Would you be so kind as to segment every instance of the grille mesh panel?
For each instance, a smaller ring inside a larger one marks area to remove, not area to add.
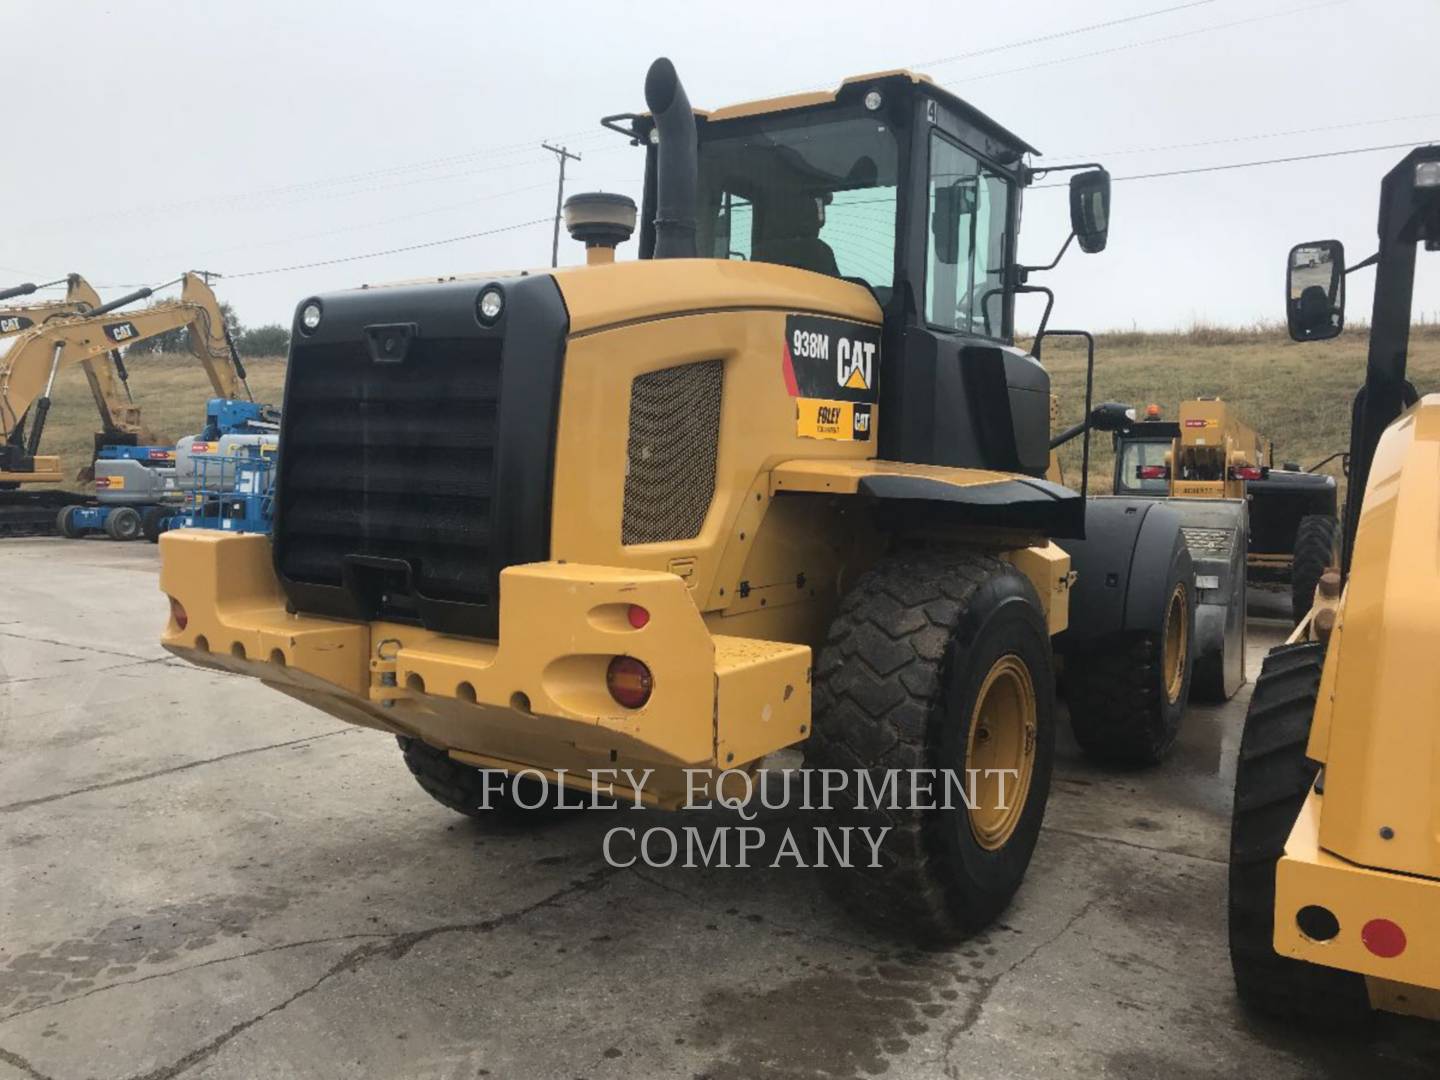
[[[723,362],[714,360],[667,368],[637,377],[632,384],[621,542],[626,545],[689,539],[699,535],[714,495],[723,372]]]
[[[1183,526],[1181,532],[1193,557],[1228,557],[1231,552],[1235,533],[1232,529],[1189,526]]]
[[[350,556],[392,558],[410,563],[417,592],[440,600],[476,604],[489,602],[490,531],[500,367],[500,340],[419,339],[404,364],[374,364],[363,341],[298,347],[292,364],[286,402],[277,546],[281,571],[292,580],[320,585],[341,586]]]

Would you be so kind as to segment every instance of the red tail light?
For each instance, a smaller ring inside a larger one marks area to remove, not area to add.
[[[650,614],[647,609],[639,605],[631,605],[627,608],[627,618],[630,626],[636,629],[640,629],[646,626],[650,619]]]
[[[185,609],[181,603],[173,597],[168,597],[171,611],[171,615],[177,626],[182,631],[186,629],[188,622],[188,615]]]
[[[653,677],[647,666],[636,658],[625,656],[616,656],[610,661],[606,675],[607,688],[615,701],[626,708],[639,709],[647,703],[653,690]]]
[[[1263,471],[1261,467],[1255,466],[1232,466],[1230,473],[1231,479],[1248,481],[1255,480],[1261,480],[1263,476]]]
[[[1383,918],[1377,918],[1371,920],[1364,925],[1361,932],[1362,941],[1366,948],[1375,955],[1382,958],[1393,958],[1400,955],[1407,948],[1407,938],[1402,928],[1393,921]]]
[[[1169,479],[1169,467],[1164,465],[1142,465],[1136,467],[1136,475],[1138,479],[1146,480],[1165,479]]]

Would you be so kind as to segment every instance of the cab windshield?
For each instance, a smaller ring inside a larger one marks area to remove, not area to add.
[[[884,305],[894,285],[898,149],[893,130],[878,116],[837,116],[833,111],[796,112],[700,127],[698,252],[705,257],[769,262],[864,282]]]

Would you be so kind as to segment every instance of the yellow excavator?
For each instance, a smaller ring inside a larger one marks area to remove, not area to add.
[[[17,534],[51,527],[58,507],[80,499],[68,492],[29,493],[16,491],[24,485],[61,484],[66,479],[58,457],[38,453],[58,372],[78,363],[84,371],[102,423],[94,445],[137,445],[149,438],[131,394],[119,350],[163,333],[188,326],[189,348],[204,368],[214,397],[250,397],[246,374],[215,295],[201,275],[189,271],[180,278],[180,298],[162,301],[137,311],[120,313],[119,309],[151,296],[157,290],[145,287],[84,312],[57,314],[13,337],[8,353],[0,360],[0,514],[0,533]]]
[[[1405,376],[1418,245],[1440,251],[1440,145],[1413,150],[1385,176],[1381,186],[1378,253],[1347,269],[1343,247],[1336,239],[1300,244],[1290,252],[1287,296],[1290,334],[1299,342],[1334,338],[1344,327],[1344,276],[1364,266],[1377,266],[1365,383],[1353,403],[1349,482],[1339,565],[1322,576],[1314,608],[1287,643],[1271,651],[1255,684],[1238,757],[1230,861],[1229,916],[1231,958],[1239,997],[1250,1008],[1328,1027],[1364,1023],[1376,1009],[1440,1020],[1440,635],[1440,393],[1419,397]]]
[[[88,312],[101,306],[101,300],[92,286],[80,274],[72,273],[65,278],[40,284],[28,283],[0,290],[0,301],[32,295],[41,289],[66,284],[66,297],[62,300],[50,300],[0,307],[0,339],[7,338],[44,323],[56,316]]]

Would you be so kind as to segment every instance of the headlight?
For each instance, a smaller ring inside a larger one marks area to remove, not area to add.
[[[873,112],[879,110],[883,102],[883,98],[881,94],[878,90],[871,90],[865,94],[863,101],[866,109]]]
[[[303,306],[301,313],[301,324],[306,333],[312,333],[319,327],[322,317],[322,308],[318,301],[310,301]]]
[[[1440,161],[1421,161],[1416,164],[1415,175],[1415,186],[1422,188],[1440,187]]]
[[[500,288],[492,286],[482,291],[477,300],[476,307],[478,316],[481,322],[486,325],[493,325],[501,316],[504,306],[504,295]]]

